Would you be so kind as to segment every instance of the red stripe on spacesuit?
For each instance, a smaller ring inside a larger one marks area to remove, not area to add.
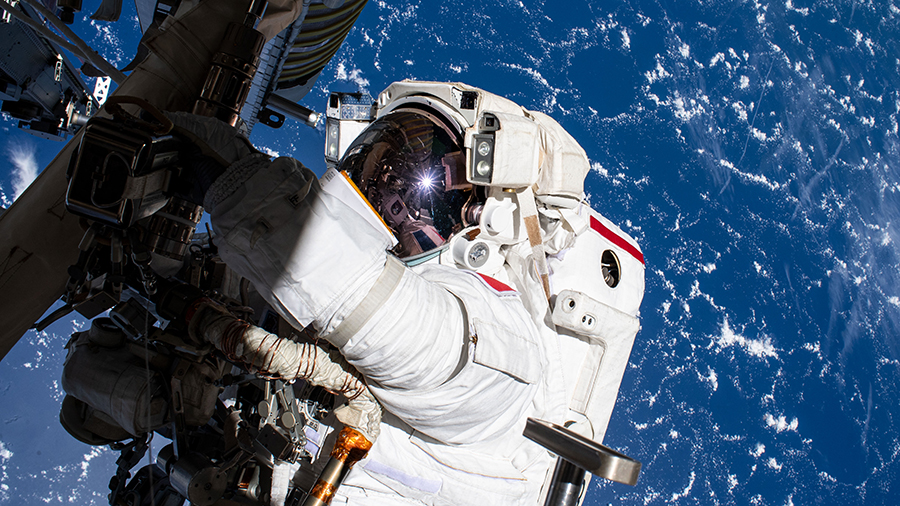
[[[516,292],[513,289],[501,282],[493,278],[480,273],[476,273],[493,289],[499,292]]]
[[[590,218],[590,227],[612,243],[629,253],[643,264],[644,260],[643,254],[635,247],[624,239],[613,232],[606,227],[598,220],[592,216]]]

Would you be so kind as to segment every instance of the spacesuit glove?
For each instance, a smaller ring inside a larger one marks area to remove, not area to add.
[[[197,205],[203,206],[205,197],[209,189],[218,178],[224,174],[227,168],[216,159],[203,154],[199,147],[191,145],[180,152],[179,157],[179,164],[186,169],[177,177],[172,179],[169,189],[174,195]]]
[[[187,169],[181,177],[172,183],[175,194],[189,201],[209,209],[216,202],[208,202],[206,196],[209,189],[231,167],[237,164],[245,169],[257,164],[239,163],[260,158],[268,160],[268,156],[260,153],[239,130],[215,118],[202,116],[181,112],[167,112],[167,116],[173,123],[173,133],[185,139],[190,143],[190,147],[180,152],[181,164]],[[238,184],[253,174],[246,170],[230,171],[229,179],[234,179],[235,173],[240,174]]]
[[[165,112],[166,116],[171,120],[174,126],[173,132],[186,138],[199,148],[202,154],[215,160],[225,168],[246,157],[259,152],[239,130],[216,118],[201,116],[184,112]]]

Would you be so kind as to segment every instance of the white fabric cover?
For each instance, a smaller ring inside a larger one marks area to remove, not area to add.
[[[491,181],[492,186],[511,188],[529,187],[537,181],[540,165],[540,154],[542,132],[537,123],[525,116],[519,111],[515,114],[509,114],[498,111],[484,111],[491,113],[498,118],[501,128],[495,132],[494,160],[493,175]]]
[[[154,396],[154,390],[161,386],[159,375],[154,372],[151,379],[147,370],[141,368],[143,360],[136,364],[137,358],[124,346],[105,348],[102,354],[93,349],[87,332],[81,332],[70,345],[61,380],[63,388],[67,393],[111,417],[119,426],[132,435],[144,434],[162,426],[165,422],[167,403],[162,397]]]
[[[99,351],[89,332],[78,333],[69,344],[61,381],[64,390],[69,394],[108,416],[129,434],[140,435],[157,429],[171,419],[168,403],[162,393],[164,379],[155,371],[147,372],[144,355],[148,352],[139,344],[128,342]],[[221,374],[208,363],[189,363],[181,381],[184,415],[186,424],[197,426],[204,424],[213,414],[219,389],[211,382]],[[151,355],[151,362],[158,358]]]
[[[590,168],[589,161],[584,150],[571,135],[567,132],[552,118],[543,113],[536,111],[527,112],[541,126],[541,151],[543,158],[540,174],[535,190],[535,194],[540,196],[547,195],[566,196],[580,200],[584,196],[583,187],[584,180]]]

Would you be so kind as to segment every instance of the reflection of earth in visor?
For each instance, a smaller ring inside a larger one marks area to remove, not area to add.
[[[471,194],[471,186],[465,180],[465,159],[461,135],[435,114],[426,111],[399,110],[376,120],[363,131],[349,148],[341,162],[340,169],[346,171],[377,212],[392,229],[400,242],[394,252],[401,258],[417,255],[442,246],[450,236],[466,225],[463,221],[463,209]]]

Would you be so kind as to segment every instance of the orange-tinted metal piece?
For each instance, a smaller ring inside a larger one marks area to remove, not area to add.
[[[373,444],[358,431],[350,427],[344,427],[339,434],[334,447],[331,453],[331,457],[335,458],[346,464],[350,467],[365,456]]]
[[[330,504],[336,492],[337,488],[330,484],[319,480],[315,485],[310,493],[310,495],[325,504]]]
[[[330,458],[306,500],[303,506],[327,506],[331,501],[344,478],[355,463],[365,457],[373,444],[358,431],[349,427],[344,427],[339,434],[331,453]]]

